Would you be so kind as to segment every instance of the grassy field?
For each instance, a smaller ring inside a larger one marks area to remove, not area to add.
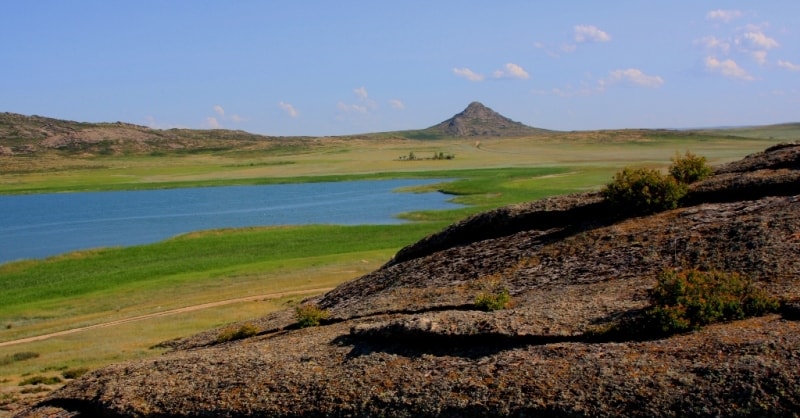
[[[661,131],[628,130],[590,133],[569,133],[544,137],[480,140],[444,139],[435,141],[352,139],[339,138],[296,151],[212,152],[139,156],[89,157],[44,156],[36,161],[4,160],[0,178],[0,194],[280,183],[378,178],[451,178],[451,182],[411,189],[405,192],[443,191],[453,195],[453,200],[469,206],[457,210],[403,214],[403,218],[419,222],[389,226],[316,226],[259,228],[197,232],[151,245],[83,251],[42,260],[16,262],[0,265],[0,384],[0,406],[25,396],[19,382],[32,376],[58,376],[66,370],[99,367],[114,362],[155,356],[163,351],[152,347],[160,342],[255,317],[298,303],[302,298],[374,270],[402,247],[467,215],[490,208],[552,195],[600,188],[620,168],[631,165],[664,168],[675,153],[687,150],[708,157],[712,165],[731,161],[780,141],[768,135],[734,136],[716,132],[699,135]],[[142,320],[22,344],[2,345],[13,340],[217,301],[246,297],[258,298],[181,314]],[[439,152],[455,155],[455,160],[400,160],[412,152],[421,159]],[[302,296],[272,297],[280,292],[309,292]]]

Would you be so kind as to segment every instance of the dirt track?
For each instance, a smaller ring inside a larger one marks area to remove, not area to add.
[[[280,297],[323,292],[331,290],[333,288],[317,288],[307,290],[283,292],[252,296],[206,303],[132,317],[81,327],[30,337],[10,341],[0,342],[0,347],[32,342],[75,333],[92,329],[108,327],[159,317],[189,312],[231,304],[235,303],[248,302],[266,299],[275,299]]]

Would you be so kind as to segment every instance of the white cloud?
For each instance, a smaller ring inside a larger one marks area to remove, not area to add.
[[[719,20],[727,23],[743,15],[742,11],[736,10],[730,10],[716,9],[708,12],[706,16],[706,20]]]
[[[466,79],[470,81],[476,82],[483,81],[486,77],[482,74],[476,73],[468,68],[454,68],[453,73],[458,76]]]
[[[729,78],[752,81],[754,78],[743,69],[733,60],[729,59],[721,61],[714,57],[707,57],[705,61],[705,66],[708,71],[721,74],[722,75]]]
[[[702,38],[701,38],[694,41],[695,44],[701,45],[709,49],[715,50],[719,50],[726,54],[728,54],[730,50],[730,43],[726,41],[718,39],[713,36],[707,36]]]
[[[390,106],[395,109],[401,110],[405,109],[405,105],[401,100],[395,99],[390,99],[389,102]]]
[[[608,85],[619,84],[621,83],[635,86],[656,88],[664,84],[664,80],[659,76],[654,76],[645,74],[641,70],[633,68],[612,71],[606,79],[600,80],[601,87]]]
[[[774,39],[767,36],[762,32],[758,31],[750,31],[752,32],[747,32],[741,37],[752,47],[768,50],[778,47],[779,43]],[[737,43],[742,43],[741,39],[737,39]]]
[[[291,118],[295,118],[299,116],[299,113],[297,109],[291,104],[282,101],[278,103],[278,106],[286,112]]]
[[[239,123],[245,121],[245,119],[238,115],[234,114],[227,116],[226,111],[221,105],[217,104],[212,107],[213,111],[218,116],[214,117],[208,117],[206,120],[205,126],[215,129],[222,128],[222,121],[230,121],[234,123]]]
[[[348,104],[342,101],[337,102],[337,108],[340,112],[347,113],[360,113],[365,114],[372,110],[379,108],[377,102],[370,98],[365,87],[363,86],[352,90],[356,96],[359,103],[352,104]]]
[[[368,98],[368,94],[365,88],[365,87],[362,86],[353,90],[359,99],[363,100],[367,100]]]
[[[588,42],[606,42],[611,40],[611,37],[605,32],[592,25],[575,25],[574,28],[574,40],[579,43]]]
[[[349,105],[341,101],[337,103],[337,109],[343,112],[348,113],[354,113],[352,112],[361,113],[367,113],[368,110],[366,106],[363,106],[355,104]]]
[[[529,74],[522,67],[516,64],[512,63],[506,63],[503,70],[497,70],[493,73],[493,77],[497,78],[529,79]]]
[[[800,71],[800,64],[795,64],[791,62],[787,61],[779,60],[777,64],[781,68],[783,68],[792,71]]]
[[[214,129],[218,129],[222,128],[222,126],[217,119],[218,118],[212,117],[208,117],[207,116],[205,125],[207,128]]]
[[[575,44],[574,44],[565,43],[560,46],[560,50],[563,52],[567,53],[571,53],[575,51],[577,49],[577,45]]]

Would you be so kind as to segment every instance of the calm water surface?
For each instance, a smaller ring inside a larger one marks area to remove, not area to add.
[[[80,249],[113,246],[128,246],[155,242],[183,233],[214,228],[268,225],[336,224],[393,224],[403,222],[393,216],[408,211],[447,209],[459,207],[446,201],[450,198],[442,193],[395,193],[395,188],[438,182],[442,180],[387,180],[255,186],[240,186],[138,191],[74,193],[0,196],[0,263],[27,258],[40,258]]]

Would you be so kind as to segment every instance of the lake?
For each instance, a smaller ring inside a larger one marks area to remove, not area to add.
[[[441,193],[396,193],[397,188],[439,182],[443,180],[382,180],[254,186],[237,186],[134,191],[66,193],[0,196],[0,263],[22,259],[46,257],[76,250],[100,247],[137,245],[156,242],[177,235],[194,231],[219,228],[276,225],[329,224],[353,225],[358,224],[394,224],[404,222],[394,216],[404,212],[449,209],[460,207],[447,201],[450,197]]]

